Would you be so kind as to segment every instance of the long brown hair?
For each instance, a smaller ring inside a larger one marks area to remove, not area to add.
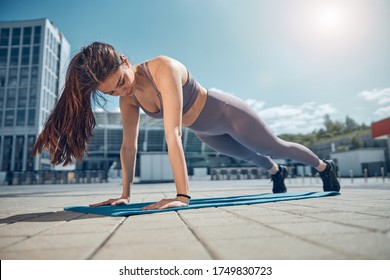
[[[110,44],[95,42],[83,48],[71,60],[67,70],[65,86],[57,103],[48,118],[43,129],[38,138],[32,150],[32,154],[35,156],[37,152],[42,153],[43,149],[47,149],[50,154],[52,164],[56,165],[61,164],[66,165],[73,162],[74,158],[79,162],[87,151],[86,146],[89,142],[89,140],[92,135],[92,131],[96,124],[92,108],[91,100],[98,100],[96,87],[109,76],[115,72],[122,63],[119,53]]]

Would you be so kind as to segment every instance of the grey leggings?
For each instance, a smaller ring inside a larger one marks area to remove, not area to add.
[[[316,168],[319,164],[319,158],[310,150],[304,146],[299,144],[285,141],[275,136],[252,109],[242,100],[232,95],[212,90],[209,90],[207,100],[204,108],[197,120],[190,127],[200,139],[211,148],[223,154],[243,160],[249,161],[268,170],[272,168],[273,162],[270,157],[283,158],[291,159]]]

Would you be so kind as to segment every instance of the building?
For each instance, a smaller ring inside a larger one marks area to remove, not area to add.
[[[357,176],[362,176],[366,168],[370,177],[381,174],[383,166],[385,173],[389,172],[388,164],[389,160],[385,140],[373,139],[369,133],[364,134],[359,138],[362,143],[362,147],[336,152],[331,146],[345,145],[352,146],[350,136],[337,140],[322,143],[322,146],[311,147],[314,152],[324,158],[331,158],[335,160],[342,177],[350,177],[350,169]],[[120,174],[120,158],[119,154],[122,142],[122,125],[120,113],[97,110],[95,114],[97,125],[93,132],[93,137],[88,148],[88,157],[84,158],[77,168],[83,170],[116,170]],[[156,172],[163,172],[162,179],[168,172],[161,171],[169,164],[166,160],[167,151],[162,120],[150,118],[141,112],[139,128],[136,176],[142,179],[143,175],[141,169],[151,169]],[[250,163],[232,158],[221,154],[211,149],[197,138],[193,131],[183,126],[182,136],[183,146],[185,153],[189,175],[193,175],[201,169],[207,169],[207,173],[211,176],[211,168],[253,167]],[[316,172],[312,168],[290,160],[275,159],[278,163],[287,164],[290,168],[290,176],[310,176]],[[159,165],[161,170],[157,170],[152,163]],[[261,170],[262,176],[268,174],[265,170]],[[157,164],[157,160],[163,162],[162,164]]]
[[[97,125],[93,131],[93,136],[88,147],[88,157],[85,157],[82,162],[78,164],[77,169],[88,170],[99,170],[120,169],[120,156],[119,154],[122,142],[122,126],[121,117],[119,112],[110,112],[98,110],[95,115]],[[207,168],[209,174],[210,168],[217,167],[228,167],[251,166],[250,163],[238,160],[221,154],[213,150],[198,139],[194,132],[183,126],[182,135],[183,148],[185,153],[189,175],[193,175],[194,169],[201,168]],[[164,132],[163,123],[162,119],[153,119],[142,113],[141,112],[140,119],[138,141],[138,147],[136,171],[136,177],[141,175],[142,158],[147,158],[151,155],[156,155],[156,159],[161,159],[161,156],[168,153]]]
[[[64,36],[54,24],[47,19],[38,19],[36,20],[14,21],[0,22],[0,171],[23,171],[45,169],[51,169],[50,161],[46,154],[34,158],[30,156],[30,151],[35,142],[37,136],[58,98],[65,79],[65,66],[69,62],[70,52],[70,45]]]
[[[341,177],[358,176],[358,177],[365,176],[388,176],[390,169],[390,158],[389,154],[390,146],[390,117],[371,124],[370,130],[366,135],[362,135],[359,140],[361,143],[361,147],[344,151],[329,151],[330,156],[337,164],[339,172]],[[325,143],[329,147],[343,144],[351,147],[351,139],[342,139],[341,141],[329,143]]]
[[[95,115],[97,125],[94,130],[90,145],[88,147],[88,155],[77,168],[87,170],[96,170],[101,169],[106,170],[113,166],[120,167],[120,163],[119,154],[122,142],[122,122],[120,112],[110,112],[98,110]],[[166,145],[162,120],[150,118],[141,112],[140,119],[138,141],[138,148],[137,163],[142,154],[156,154],[167,153],[167,145]],[[215,157],[216,153],[200,141],[191,130],[183,127],[183,134],[182,138],[189,169],[198,166],[209,166],[211,158]],[[136,173],[139,174],[141,165],[137,164]]]
[[[387,141],[387,149],[385,153],[385,155],[387,162],[388,171],[390,172],[390,117],[388,117],[388,118],[380,120],[376,122],[373,122],[371,126],[371,133],[373,138],[377,140],[383,140]]]
[[[370,177],[373,176],[383,176],[386,171],[385,150],[384,148],[362,148],[355,150],[331,153],[331,157],[337,164],[339,173],[341,177],[347,177],[351,176],[358,177],[362,177],[366,175]]]

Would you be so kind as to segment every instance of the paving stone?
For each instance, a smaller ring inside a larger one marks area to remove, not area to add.
[[[6,247],[21,241],[21,240],[26,239],[26,237],[20,236],[13,237],[11,236],[7,236],[5,237],[0,237],[0,250]]]
[[[156,229],[149,230],[145,229],[139,230],[141,229],[135,228],[119,227],[116,231],[114,235],[110,238],[107,244],[114,244],[119,246],[145,244],[146,247],[151,244],[160,243],[179,243],[184,244],[194,242],[196,242],[196,238],[188,228],[186,227],[177,228],[177,227],[161,229],[156,230]]]
[[[275,260],[286,259],[347,259],[349,256],[338,253],[326,248],[320,247],[314,244],[291,237],[287,236],[277,236],[273,237],[269,237],[231,240],[206,240],[206,245],[213,254],[216,259],[233,260],[238,259],[242,260],[249,259],[271,259]]]
[[[211,226],[215,227],[225,225],[233,225],[237,226],[251,224],[251,223],[252,222],[247,219],[241,218],[231,215],[231,216],[216,218],[193,219],[188,219],[190,218],[183,217],[184,221],[191,227],[206,227]]]
[[[17,251],[21,252],[25,251],[42,250],[48,251],[61,249],[83,247],[83,248],[87,247],[92,248],[96,247],[103,242],[106,238],[108,234],[102,233],[85,233],[83,234],[72,234],[50,235],[39,235],[26,239],[11,246],[7,247],[2,251],[8,252],[13,251]]]
[[[85,225],[113,225],[117,224],[121,222],[126,218],[124,217],[112,217],[100,215],[92,214],[83,214],[83,215],[76,218],[70,221],[72,224]]]
[[[129,229],[144,230],[158,230],[163,229],[180,228],[187,227],[184,223],[178,216],[175,212],[169,212],[165,213],[151,214],[143,215],[131,216],[126,219],[121,226],[121,228]]]
[[[102,223],[96,224],[84,224],[68,222],[47,230],[41,233],[43,235],[52,235],[73,234],[94,233],[102,233],[106,232],[107,233],[111,232],[115,229],[116,225],[117,224],[100,224]]]
[[[263,226],[255,223],[251,224],[244,224],[239,226],[233,225],[225,225],[206,227],[197,227],[191,228],[196,236],[202,241],[207,240],[228,240],[243,239],[243,240],[256,238],[260,238],[274,236],[279,236],[283,234],[280,232]]]
[[[262,224],[281,224],[302,223],[311,223],[316,222],[319,220],[314,218],[291,214],[288,214],[284,215],[277,215],[257,216],[249,216],[251,220],[257,221]]]
[[[345,253],[350,255],[358,259],[379,259],[390,260],[390,236],[384,234],[378,233],[372,233],[368,232],[366,233],[347,234],[333,235],[326,235],[322,236],[316,235],[306,235],[305,238],[327,246],[339,252]]]
[[[284,232],[294,235],[298,236],[319,235],[323,236],[324,235],[350,234],[352,233],[367,232],[367,230],[357,227],[338,224],[330,222],[318,221],[320,222],[300,223],[276,224],[272,224],[272,228],[278,229]]]
[[[386,218],[372,218],[368,219],[352,219],[340,221],[344,224],[352,226],[365,228],[365,229],[378,232],[385,232],[390,231],[390,219]]]
[[[65,248],[50,250],[45,250],[41,249],[37,250],[13,251],[0,251],[0,259],[5,260],[74,260],[85,259],[89,256],[90,252],[90,248],[86,247],[73,247],[69,248]]]
[[[348,221],[352,219],[357,220],[357,219],[361,219],[378,218],[378,216],[367,213],[362,214],[362,213],[351,212],[341,211],[343,212],[339,212],[331,213],[333,212],[327,213],[315,213],[303,214],[307,217],[309,217],[316,218],[321,220],[336,221]]]
[[[4,226],[0,227],[0,235],[1,237],[10,236],[34,236],[46,230],[57,226],[66,222],[20,222],[18,223],[11,224]]]
[[[133,260],[206,260],[211,259],[211,257],[202,245],[201,243],[195,242],[185,244],[173,242],[171,243],[164,242],[160,243],[153,243],[146,245],[144,243],[140,244],[134,244],[127,246],[106,244],[105,246],[94,255],[92,259],[96,259],[113,260],[117,259],[124,260],[122,259]]]
[[[180,217],[181,217],[184,219],[189,219],[193,220],[202,219],[222,219],[231,217],[235,217],[232,214],[225,211],[220,210],[218,211],[206,212],[202,212],[196,213],[198,212],[194,211],[191,213],[187,213],[187,211],[185,211],[179,212]]]
[[[242,216],[252,216],[250,217],[257,216],[261,217],[270,216],[277,216],[290,215],[290,213],[283,211],[261,207],[259,207],[256,205],[245,206],[247,208],[237,209],[234,207],[228,207],[224,208],[227,212],[231,213],[235,213]]]

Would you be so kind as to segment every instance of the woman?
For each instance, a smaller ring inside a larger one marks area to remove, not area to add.
[[[188,174],[181,139],[181,129],[183,125],[193,130],[200,139],[213,149],[230,156],[249,161],[268,170],[271,174],[274,193],[286,192],[284,181],[288,171],[285,166],[275,164],[269,156],[292,159],[318,169],[323,182],[324,191],[339,191],[340,187],[336,177],[335,168],[333,161],[322,161],[309,149],[299,144],[284,141],[274,136],[257,115],[245,102],[231,95],[203,88],[191,75],[181,63],[171,58],[160,56],[139,65],[132,65],[124,55],[120,55],[111,45],[96,42],[84,48],[73,57],[68,68],[64,90],[36,142],[33,153],[41,153],[43,149],[48,149],[53,164],[69,164],[75,159],[80,161],[86,152],[86,145],[89,141],[95,122],[90,100],[97,94],[106,94],[120,97],[119,102],[123,125],[123,140],[120,152],[123,176],[123,188],[121,197],[94,204],[90,206],[116,205],[129,203],[135,168],[140,107],[151,117],[164,118],[164,127],[167,146],[177,192],[177,197],[170,199],[165,199],[144,208],[147,210],[186,206],[190,203]]]

